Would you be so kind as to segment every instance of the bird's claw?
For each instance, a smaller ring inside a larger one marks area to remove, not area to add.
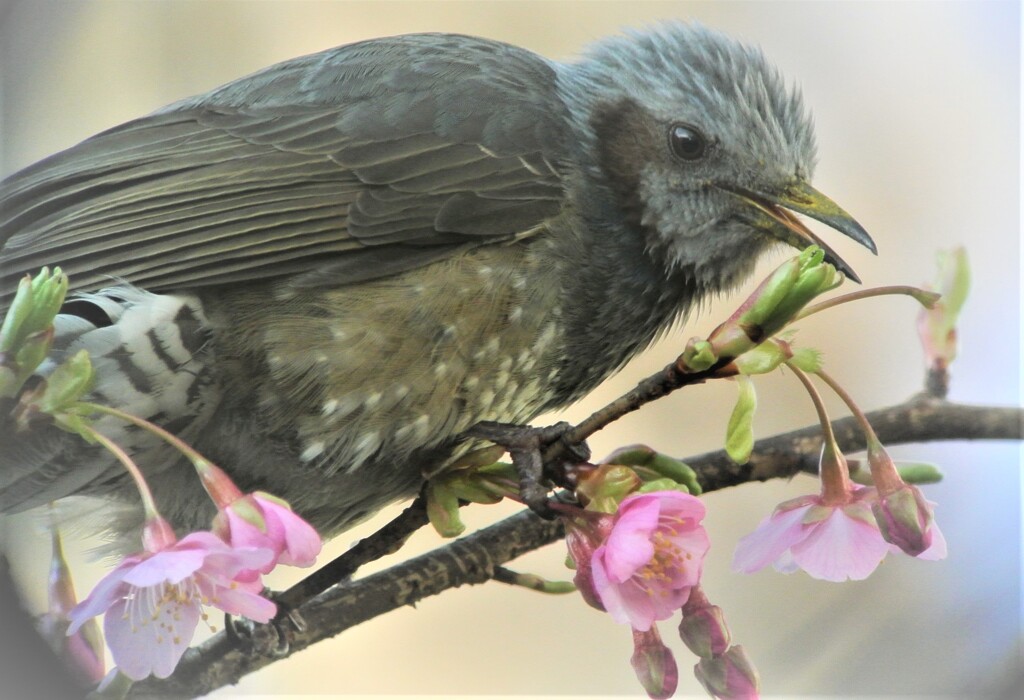
[[[305,620],[297,610],[285,605],[279,601],[275,601],[278,607],[277,615],[267,623],[259,623],[243,618],[235,618],[225,613],[225,633],[237,647],[251,654],[268,658],[283,658],[289,654],[291,641],[295,634],[306,630]]]
[[[560,422],[550,426],[536,427],[486,421],[477,424],[465,432],[467,436],[486,439],[506,448],[520,477],[520,497],[533,511],[546,520],[555,516],[548,502],[549,484],[563,482],[555,465],[544,465],[543,451],[554,442],[561,441],[566,449],[569,459],[561,458],[559,462],[582,462],[590,459],[590,449],[585,443],[572,443],[566,438],[572,425],[566,422]]]

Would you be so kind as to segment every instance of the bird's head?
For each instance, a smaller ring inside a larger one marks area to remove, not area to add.
[[[795,216],[794,212],[819,220],[875,251],[873,240],[851,216],[809,184],[815,162],[813,125],[797,90],[791,90],[759,51],[697,25],[673,23],[599,42],[579,62],[566,66],[560,76],[589,177],[610,191],[631,229],[643,232],[646,247],[670,265],[686,270],[707,288],[729,287],[751,269],[759,254],[770,243],[780,241],[800,249],[816,243],[824,248],[828,259],[849,277],[857,279],[850,267]]]

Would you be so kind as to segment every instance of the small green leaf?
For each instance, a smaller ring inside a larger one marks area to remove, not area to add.
[[[900,476],[905,482],[913,484],[928,484],[941,482],[943,478],[943,474],[939,467],[930,463],[897,462],[896,464],[897,470]]]
[[[808,373],[815,373],[821,369],[823,356],[819,350],[807,347],[801,347],[795,349],[788,363]]]
[[[736,378],[740,390],[738,399],[728,423],[725,445],[726,452],[732,460],[738,464],[742,464],[747,462],[752,451],[754,440],[752,424],[754,413],[756,409],[756,395],[753,383],[750,379],[741,375]]]
[[[968,295],[970,283],[970,271],[965,249],[961,246],[952,250],[939,252],[940,283],[943,300],[949,319],[950,326],[954,325]]]
[[[87,351],[82,349],[55,369],[47,379],[45,389],[36,402],[38,409],[45,413],[55,414],[78,400],[88,391],[92,384],[94,376],[93,368]]]
[[[779,365],[787,361],[792,353],[788,344],[784,344],[774,339],[770,339],[744,353],[733,361],[741,374],[748,375],[765,374],[775,370]]]
[[[669,478],[661,478],[647,481],[634,493],[649,493],[659,491],[677,491],[688,494],[691,493],[687,486]]]

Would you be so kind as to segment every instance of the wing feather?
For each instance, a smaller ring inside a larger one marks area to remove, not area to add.
[[[0,303],[16,278],[43,265],[62,265],[76,289],[92,290],[118,278],[155,291],[216,285],[291,275],[299,286],[342,285],[402,272],[475,246],[509,240],[538,229],[561,209],[562,181],[556,167],[566,150],[566,121],[550,64],[531,53],[501,43],[452,35],[410,35],[355,44],[289,61],[103,133],[21,171],[0,184]]]

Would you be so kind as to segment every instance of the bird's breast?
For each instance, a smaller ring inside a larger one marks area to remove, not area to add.
[[[538,414],[549,401],[559,367],[562,340],[557,283],[543,261],[524,244],[481,249],[392,278],[337,288],[294,292],[285,285],[253,294],[234,291],[207,302],[232,322],[218,329],[218,364],[225,368],[226,394],[247,397],[233,405],[251,408],[269,434],[288,438],[300,460],[324,466],[328,472],[350,472],[371,464],[402,464],[411,454],[445,443],[481,419],[523,423]]]

